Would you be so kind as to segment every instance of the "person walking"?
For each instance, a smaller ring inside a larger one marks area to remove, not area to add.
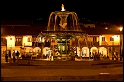
[[[19,58],[19,54],[20,54],[17,50],[16,55],[18,61]]]
[[[6,50],[5,57],[5,62],[8,63],[8,54]]]
[[[118,52],[116,52],[116,61],[118,61]]]
[[[11,53],[10,49],[8,53],[9,57],[10,59],[11,57]]]
[[[13,51],[12,55],[13,57],[13,62],[15,62],[16,58],[15,59],[16,54],[14,50]]]

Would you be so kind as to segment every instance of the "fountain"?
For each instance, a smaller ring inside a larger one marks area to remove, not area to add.
[[[76,13],[74,12],[65,11],[64,6],[62,3],[62,10],[60,11],[51,12],[51,15],[50,13],[48,24],[47,31],[79,31],[82,30],[78,27],[80,27],[79,24],[78,17]]]
[[[47,30],[42,31],[38,36],[39,37],[40,35],[42,39],[44,36],[45,40],[44,44],[41,48],[45,47],[49,47],[50,50],[49,50],[51,54],[49,54],[55,57],[53,58],[59,57],[57,56],[61,57],[60,59],[68,60],[68,56],[75,57],[75,56],[77,53],[77,47],[82,47],[78,44],[80,43],[79,38],[85,38],[85,46],[87,46],[87,43],[86,38],[87,34],[80,29],[78,17],[76,13],[75,12],[71,12],[67,11],[64,9],[64,6],[63,3],[61,7],[63,9],[60,11],[51,12],[51,14],[50,14],[48,23]],[[44,54],[46,54],[46,51],[43,51],[43,49],[41,49]],[[49,46],[46,46],[46,42],[50,44]],[[81,49],[80,51],[80,57],[81,55]]]

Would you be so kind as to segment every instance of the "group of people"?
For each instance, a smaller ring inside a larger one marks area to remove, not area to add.
[[[17,59],[18,61],[20,53],[17,51],[13,50],[12,55],[13,62],[17,61],[15,60]],[[8,62],[8,58],[12,59],[11,58],[11,51],[8,52],[8,54],[6,50],[5,58],[5,62]]]
[[[94,61],[95,60],[99,60],[108,59],[109,57],[100,53],[94,52],[96,53],[92,53]]]

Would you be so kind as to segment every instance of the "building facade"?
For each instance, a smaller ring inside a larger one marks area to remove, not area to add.
[[[11,21],[12,23],[4,21],[2,21],[1,30],[1,56],[5,56],[4,52],[7,50],[10,50],[12,54],[13,49],[14,50],[18,50],[21,53],[26,53],[35,52],[37,53],[38,51],[46,55],[50,53],[51,47],[52,45],[55,46],[57,45],[59,50],[63,51],[67,49],[67,45],[64,46],[64,45],[57,44],[57,40],[52,39],[52,41],[48,39],[50,38],[44,39],[46,38],[42,39],[42,42],[39,42],[40,39],[38,39],[38,34],[42,32],[40,31],[46,30],[44,29],[48,26],[37,24],[33,24],[32,22],[28,22],[28,24],[21,23],[24,21],[18,21],[18,23],[13,22]],[[105,56],[109,56],[109,57],[111,60],[114,53],[118,53],[118,57],[120,57],[120,55],[119,55],[123,49],[122,47],[123,43],[123,36],[122,32],[118,31],[114,31],[107,29],[95,28],[91,28],[87,27],[89,28],[80,28],[87,33],[87,37],[82,37],[75,39],[75,38],[71,40],[68,44],[69,45],[75,46],[77,48],[75,48],[77,52],[75,53],[80,57],[85,57],[89,58],[92,57],[95,52],[103,54]],[[9,23],[11,24],[8,24]]]

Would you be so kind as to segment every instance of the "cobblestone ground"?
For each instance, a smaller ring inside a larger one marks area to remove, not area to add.
[[[55,65],[49,66],[36,66],[30,65],[28,66],[24,65],[26,66],[18,65],[13,63],[9,64],[11,63],[2,63],[1,70],[1,77],[2,81],[37,81],[35,80],[40,81],[122,81],[123,79],[123,67],[122,63],[120,64],[115,64],[103,65],[95,64],[97,65],[93,65],[87,66],[89,65],[83,66],[64,66],[66,65],[58,66],[60,65],[55,66],[57,65],[53,66]]]

